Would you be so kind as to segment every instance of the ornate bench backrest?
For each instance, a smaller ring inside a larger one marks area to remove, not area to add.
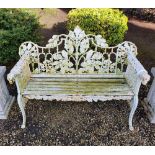
[[[69,31],[69,34],[54,35],[49,41],[46,47],[42,47],[35,44],[31,42],[25,42],[20,46],[19,51],[19,55],[22,56],[28,50],[30,57],[30,68],[33,73],[42,73],[44,72],[54,74],[111,74],[122,74],[125,70],[127,66],[127,55],[128,49],[136,54],[137,54],[137,48],[133,43],[129,42],[124,42],[114,47],[108,47],[105,38],[104,40],[100,34],[96,36],[91,34],[87,35],[79,27],[75,27],[74,31]]]

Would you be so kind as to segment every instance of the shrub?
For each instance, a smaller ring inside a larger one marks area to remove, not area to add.
[[[86,33],[95,34],[95,35],[100,34],[106,39],[108,44],[111,45],[115,45],[123,41],[125,33],[128,29],[127,23],[128,19],[123,13],[124,12],[117,10],[119,9],[109,9],[105,8],[103,9],[95,8],[97,9],[89,8],[83,8],[81,9],[75,9],[71,10],[68,14],[68,18],[67,27],[69,30],[73,30],[76,25],[80,26]]]
[[[0,9],[0,64],[1,64],[5,65],[14,61],[18,60],[19,56],[18,55],[18,49],[21,43],[25,41],[29,41],[31,40],[37,43],[40,39],[39,31],[38,31],[40,27],[38,19],[33,15],[20,9]]]
[[[155,8],[125,8],[121,9],[127,16],[137,18],[143,20],[154,22],[155,22]]]

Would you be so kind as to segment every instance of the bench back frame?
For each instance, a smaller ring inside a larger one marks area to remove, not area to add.
[[[21,56],[27,51],[29,51],[30,57],[30,66],[32,73],[37,74],[43,73],[54,74],[115,74],[113,75],[121,74],[126,71],[127,65],[127,52],[126,48],[131,51],[136,55],[137,53],[137,48],[133,43],[129,42],[124,42],[118,45],[113,47],[109,47],[104,38],[100,35],[95,36],[91,34],[86,35],[84,31],[83,31],[77,26],[73,31],[69,31],[69,34],[54,35],[48,42],[45,48],[37,45],[32,42],[25,42],[20,46],[19,51],[19,55]]]

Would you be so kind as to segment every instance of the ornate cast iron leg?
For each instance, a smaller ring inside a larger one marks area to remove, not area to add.
[[[21,128],[25,128],[26,120],[26,114],[24,108],[25,104],[24,106],[24,101],[21,95],[19,93],[17,99],[19,107],[21,111],[23,119],[23,124],[22,122]]]
[[[132,132],[134,129],[132,125],[132,122],[134,114],[138,105],[138,97],[136,94],[136,97],[135,95],[131,101],[131,109],[129,117],[129,128]]]

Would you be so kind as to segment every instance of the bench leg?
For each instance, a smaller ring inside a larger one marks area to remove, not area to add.
[[[138,105],[138,97],[136,94],[136,97],[135,95],[131,101],[131,110],[129,116],[129,128],[132,132],[134,129],[132,123],[133,117]]]
[[[17,98],[18,104],[22,114],[23,120],[23,124],[22,122],[21,128],[25,128],[26,120],[26,114],[24,108],[25,106],[23,97],[19,94],[18,94]]]

